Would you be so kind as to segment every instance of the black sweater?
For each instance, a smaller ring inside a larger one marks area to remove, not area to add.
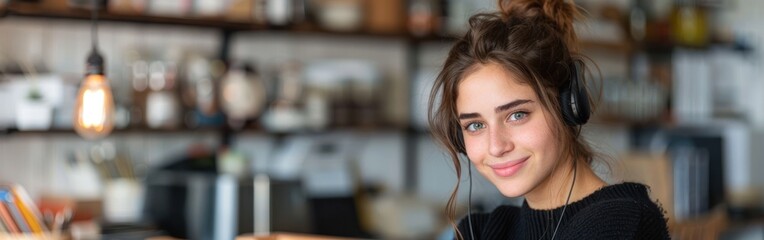
[[[647,188],[643,185],[635,183],[622,183],[604,187],[578,201],[569,204],[566,210],[555,239],[670,239],[662,209],[655,204],[648,196]],[[551,239],[555,227],[562,211],[562,207],[549,210],[532,210],[525,201],[521,207],[509,206],[500,206],[490,213],[476,213],[471,215],[474,237],[478,239],[529,239],[533,240],[542,239]],[[465,216],[458,225],[459,230],[465,239],[471,239],[468,221]]]

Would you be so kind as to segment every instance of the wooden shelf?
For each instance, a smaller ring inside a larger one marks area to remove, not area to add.
[[[351,31],[335,31],[326,29],[311,23],[304,23],[288,26],[272,26],[255,23],[229,20],[222,17],[174,16],[163,16],[143,14],[135,14],[100,11],[98,17],[99,21],[114,22],[123,22],[141,24],[171,25],[210,28],[231,31],[247,31],[280,33],[301,35],[302,34],[348,37],[362,37],[388,39],[400,39],[414,42],[435,41],[450,41],[456,38],[444,36],[418,36],[408,33],[403,29],[399,32],[374,32],[362,29]],[[12,3],[0,9],[0,16],[7,17],[21,17],[80,20],[89,21],[91,17],[91,11],[84,9],[60,8],[54,8],[32,3]]]
[[[124,129],[115,129],[111,134],[115,135],[126,134],[161,134],[184,133],[188,134],[193,133],[214,133],[220,130],[219,129],[213,128],[187,129],[159,129],[137,128],[128,128]],[[6,135],[52,135],[50,134],[70,135],[77,134],[73,129],[60,129],[38,130],[26,130],[10,129],[2,132]]]
[[[313,35],[337,37],[356,37],[365,38],[388,39],[416,40],[417,38],[405,32],[372,32],[361,29],[360,30],[346,31],[335,31],[322,28],[316,24],[308,23],[302,23],[286,27],[272,26],[262,26],[248,30],[258,32],[278,33],[298,35]]]
[[[279,132],[269,131],[257,126],[238,130],[232,130],[233,133],[246,135],[249,134],[289,135],[298,134],[317,134],[346,131],[362,133],[385,132],[405,132],[410,131],[416,133],[421,131],[410,128],[399,126],[358,126],[338,127],[328,128],[320,130],[310,130],[308,129],[284,132]],[[142,128],[134,128],[116,129],[109,135],[144,134],[208,134],[212,133],[217,134],[224,132],[222,128],[208,127],[193,129],[184,128],[172,129],[153,129],[140,127]],[[29,130],[7,129],[0,132],[0,136],[6,135],[10,136],[15,135],[73,135],[77,133],[72,129]]]
[[[202,17],[174,17],[131,14],[115,13],[100,11],[98,17],[100,21],[128,22],[146,24],[160,24],[190,26],[207,27],[231,30],[241,30],[254,29],[255,25],[251,23],[230,21],[222,18]],[[38,6],[37,4],[12,3],[7,6],[3,9],[4,16],[14,16],[61,19],[87,20],[91,20],[91,11],[83,9],[56,9]]]

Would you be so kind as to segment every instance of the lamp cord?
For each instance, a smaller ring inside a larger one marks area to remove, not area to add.
[[[97,50],[98,43],[97,30],[98,7],[98,0],[91,0],[92,5],[91,18],[91,36],[92,40],[91,40],[93,51]]]

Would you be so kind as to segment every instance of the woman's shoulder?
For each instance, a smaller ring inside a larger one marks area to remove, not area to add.
[[[631,236],[635,238],[664,239],[668,238],[668,230],[664,210],[649,197],[649,187],[638,183],[623,183],[609,186],[596,192],[598,199],[578,212],[570,221],[570,229],[577,229],[584,233],[600,237],[614,237]]]
[[[605,205],[614,205],[611,207],[616,207],[626,209],[630,209],[634,211],[639,211],[645,213],[649,213],[649,215],[656,215],[663,218],[666,213],[659,203],[653,200],[650,195],[650,187],[643,184],[631,182],[626,182],[606,187],[606,191],[610,191],[615,193],[610,194],[610,197],[603,197],[601,201],[592,205],[602,208]]]
[[[614,207],[638,210],[657,210],[660,212],[664,211],[654,202],[650,196],[650,188],[647,186],[640,183],[628,182],[623,183],[615,184],[606,186],[598,190],[586,197],[584,203],[581,205],[585,206],[585,210],[594,210],[602,208],[606,208],[610,206]]]
[[[615,216],[620,214],[609,213],[612,211],[618,211],[624,214],[629,213],[636,213],[629,215],[633,217],[637,216],[659,218],[665,220],[665,212],[660,205],[650,197],[650,188],[644,184],[629,182],[625,182],[605,187],[597,192],[598,196],[595,197],[599,199],[581,211],[584,212],[590,212],[594,214],[609,214]]]

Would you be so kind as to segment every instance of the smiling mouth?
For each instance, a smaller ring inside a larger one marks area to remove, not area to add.
[[[488,165],[493,171],[497,175],[503,177],[508,177],[513,175],[523,167],[529,158],[529,156],[516,160],[509,161],[501,163]]]

